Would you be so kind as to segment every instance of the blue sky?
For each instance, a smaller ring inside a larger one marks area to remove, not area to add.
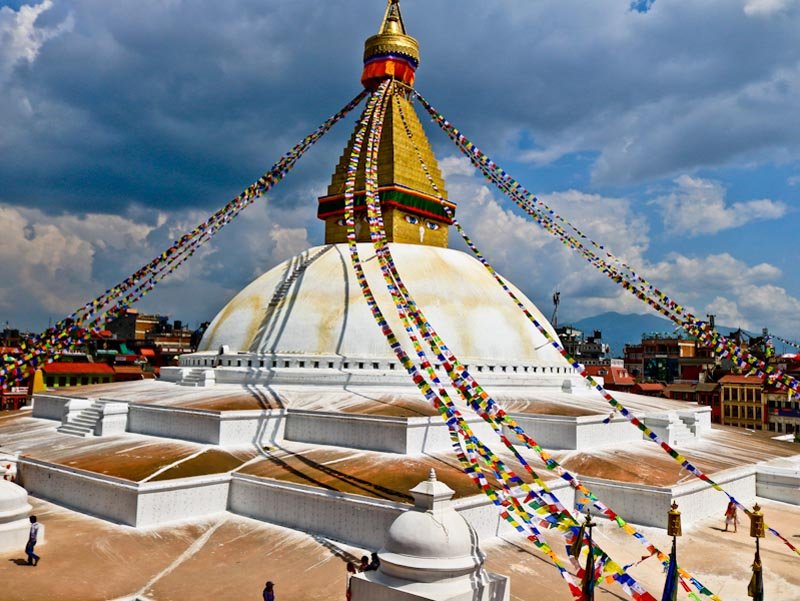
[[[797,196],[800,191],[800,2],[793,0],[550,1],[402,0],[404,19],[423,50],[417,86],[443,113],[526,186],[698,314],[717,313],[719,322],[800,338],[800,282],[796,267]],[[362,41],[377,30],[384,3],[250,0],[117,3],[95,0],[0,2],[0,321],[38,330],[123,278],[254,180],[285,151],[358,92]],[[322,225],[314,219],[316,197],[322,194],[353,123],[349,120],[314,148],[287,180],[233,224],[141,306],[191,323],[211,318],[236,291],[281,260],[322,241]],[[549,297],[557,287],[562,293],[562,318],[578,319],[609,310],[642,313],[648,309],[583,264],[582,260],[530,224],[471,171],[440,131],[428,130],[462,220],[491,261],[549,314]]]

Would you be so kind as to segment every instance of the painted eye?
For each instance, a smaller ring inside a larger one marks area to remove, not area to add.
[[[428,221],[426,223],[428,229],[435,231],[439,229],[440,229],[440,224],[434,222]]]
[[[346,221],[343,217],[336,222],[338,226],[344,226],[346,225]]]
[[[419,219],[415,216],[411,215],[407,215],[406,214],[405,219],[409,224],[415,225],[419,223]]]

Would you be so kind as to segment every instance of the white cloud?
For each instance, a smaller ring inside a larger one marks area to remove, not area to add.
[[[5,282],[0,291],[0,317],[21,328],[43,329],[47,315],[55,320],[67,315],[162,252],[173,241],[208,216],[196,211],[168,214],[152,209],[140,209],[134,217],[99,214],[75,215],[51,215],[35,209],[26,209],[0,204],[0,221],[3,225],[3,234],[0,238],[0,281]],[[179,318],[208,319],[236,292],[268,268],[310,246],[307,229],[291,225],[297,221],[296,214],[262,204],[251,207],[160,284],[142,303],[145,310],[153,310]]]
[[[652,202],[660,208],[666,230],[671,233],[693,236],[704,234],[713,234],[720,231],[738,227],[754,221],[778,219],[784,216],[788,210],[786,204],[768,199],[760,199],[726,204],[725,189],[719,182],[683,175],[675,179],[676,189],[668,194],[658,197]]]
[[[745,14],[749,16],[769,16],[787,10],[791,5],[796,4],[793,0],[746,0],[745,4],[743,8]]]
[[[37,19],[44,13],[53,7],[53,0],[44,0],[40,3],[33,5],[22,4],[17,12],[8,7],[0,7],[0,75],[6,72],[19,62],[33,63],[45,42],[63,33],[71,30],[74,24],[73,19],[71,15],[54,27],[37,27]]]

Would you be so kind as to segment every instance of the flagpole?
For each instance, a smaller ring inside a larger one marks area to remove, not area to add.
[[[677,537],[682,535],[681,518],[681,513],[678,509],[677,503],[673,501],[670,511],[668,513],[668,535],[672,537],[672,548],[662,597],[662,601],[677,601],[678,585],[679,577],[677,559]]]
[[[588,553],[586,561],[584,579],[582,590],[583,596],[581,601],[594,601],[594,593],[595,571],[593,552],[593,541],[592,532],[593,528],[596,524],[592,522],[591,513],[591,508],[587,509],[586,519],[584,525],[588,530]]]
[[[755,538],[756,546],[756,551],[754,561],[752,566],[753,572],[748,588],[748,596],[753,598],[754,601],[764,601],[763,572],[763,566],[760,557],[760,538],[765,537],[765,525],[764,516],[760,509],[759,505],[756,503],[753,508],[752,512],[748,512],[750,519],[750,536]]]

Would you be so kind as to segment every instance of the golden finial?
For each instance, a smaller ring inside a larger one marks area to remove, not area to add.
[[[748,513],[750,520],[750,536],[754,538],[765,538],[765,528],[764,515],[760,510],[760,506],[756,503],[753,508],[752,512]]]
[[[399,0],[389,0],[387,6],[381,26],[378,31],[379,34],[406,34],[405,28],[399,8]]]
[[[377,34],[367,39],[365,43],[364,59],[365,63],[390,57],[395,60],[402,56],[408,61],[410,70],[409,77],[411,81],[404,83],[413,83],[413,72],[419,64],[419,48],[417,40],[407,34],[399,6],[399,0],[389,0],[387,6],[383,20]],[[370,73],[367,77],[371,78],[375,75]],[[395,78],[403,80],[402,77]]]
[[[678,509],[678,505],[674,500],[668,515],[668,535],[674,537],[682,535],[681,520],[681,513]]]

